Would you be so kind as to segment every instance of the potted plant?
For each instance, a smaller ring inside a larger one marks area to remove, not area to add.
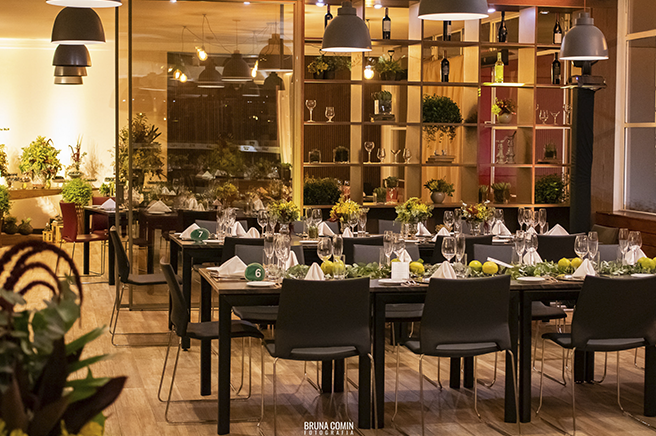
[[[374,202],[378,204],[383,204],[386,200],[387,193],[387,189],[384,187],[378,187],[374,189]]]
[[[386,196],[386,203],[390,204],[394,204],[398,202],[398,181],[399,181],[398,177],[392,176],[383,179],[384,184],[387,189]]]
[[[334,164],[335,163],[348,163],[349,161],[349,150],[347,147],[341,146],[337,146],[333,151]]]
[[[308,152],[308,155],[309,163],[321,163],[321,151],[317,149],[313,149]]]
[[[160,179],[163,174],[164,164],[161,159],[161,144],[156,140],[161,134],[155,126],[148,123],[148,119],[146,115],[142,114],[136,114],[132,120],[131,126],[122,128],[119,134],[119,182],[125,183],[128,178],[128,142],[132,143],[132,167],[133,179],[130,184],[132,188],[135,188],[138,192],[142,192],[146,177],[156,177]]]
[[[227,181],[225,183],[217,185],[214,191],[215,196],[217,200],[219,200],[224,207],[232,207],[232,203],[239,197],[239,191],[237,187],[232,183]]]
[[[413,197],[395,208],[397,215],[395,220],[400,223],[409,225],[406,237],[411,237],[417,233],[417,226],[419,222],[425,221],[432,216],[433,205],[430,206],[424,203],[418,197]]]
[[[501,99],[495,98],[495,102],[492,108],[492,113],[496,115],[498,123],[503,124],[509,124],[512,118],[512,115],[515,114],[516,106],[515,102],[511,99]]]
[[[3,225],[2,230],[7,234],[12,235],[18,232],[17,218],[12,216],[8,216],[3,219]]]
[[[537,180],[535,184],[535,202],[539,204],[555,204],[562,203],[566,197],[566,183],[563,178],[563,177],[557,174],[549,174]]]
[[[325,79],[325,71],[329,70],[330,66],[325,56],[322,54],[314,59],[307,67],[308,71],[312,74],[315,79]]]
[[[79,136],[76,143],[75,147],[68,145],[71,150],[71,165],[67,167],[66,171],[66,175],[71,178],[79,178],[82,176],[81,167],[82,160],[87,154],[86,152],[82,153],[81,150],[82,137]]]
[[[478,196],[478,203],[482,203],[488,200],[489,186],[487,185],[479,185]]]
[[[38,136],[35,141],[31,142],[29,146],[22,148],[19,168],[22,173],[29,176],[33,180],[47,189],[50,187],[50,181],[62,167],[61,163],[58,158],[60,151],[55,148],[51,139],[47,139],[42,136]]]
[[[387,114],[391,113],[392,107],[392,96],[391,92],[387,91],[380,91],[372,93],[372,98],[374,101],[374,114]]]
[[[5,177],[5,179],[8,175],[8,159],[7,154],[5,150],[5,144],[0,144],[0,177]]]
[[[422,130],[426,133],[428,141],[434,141],[439,138],[441,143],[446,134],[452,142],[456,134],[456,124],[462,123],[462,117],[460,109],[456,103],[450,98],[434,94],[432,95],[424,95],[422,102],[422,122],[428,124],[443,124],[441,125],[424,125]]]
[[[11,206],[10,196],[9,189],[5,186],[0,185],[0,230],[3,226],[4,215],[9,213]]]
[[[545,144],[544,153],[544,160],[547,161],[553,161],[557,160],[557,153],[556,144],[552,141],[550,141]]]
[[[494,183],[490,186],[493,190],[494,202],[501,204],[508,203],[510,195],[510,190],[511,184],[504,182],[497,182],[499,183]]]
[[[65,182],[62,188],[62,197],[65,202],[74,203],[78,209],[88,205],[92,198],[93,194],[93,187],[87,182],[79,178],[77,179],[72,179]]]
[[[387,59],[384,55],[379,57],[374,67],[375,71],[379,73],[381,80],[388,80],[390,81],[397,80],[397,76],[402,75],[403,71],[400,60],[394,60],[391,53]]]
[[[439,179],[432,179],[426,182],[423,186],[431,192],[431,200],[436,204],[442,204],[446,196],[453,196],[454,190],[454,184],[448,182],[443,178]]]
[[[341,194],[339,183],[337,179],[326,177],[328,178],[307,178],[304,183],[303,194],[303,203],[308,206],[313,205],[327,205],[334,204],[338,201]]]

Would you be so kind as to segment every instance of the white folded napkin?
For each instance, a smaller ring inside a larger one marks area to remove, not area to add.
[[[191,238],[191,234],[193,230],[200,228],[196,223],[192,223],[186,230],[184,230],[180,236],[181,239],[186,240],[190,240]]]
[[[170,195],[171,193],[167,187],[163,187],[161,191],[162,194],[165,195]]]
[[[492,229],[492,233],[493,235],[506,236],[511,236],[511,233],[502,221],[496,221]]]
[[[399,262],[391,262],[391,279],[396,280],[405,280],[409,279],[409,262],[397,261]]]
[[[583,279],[587,275],[595,276],[596,274],[593,266],[589,259],[585,259],[572,275],[575,278],[579,278]]]
[[[171,209],[165,204],[161,201],[158,200],[150,205],[147,210],[149,212],[167,213],[171,212]]]
[[[545,233],[547,235],[558,236],[562,236],[569,235],[569,234],[560,224],[556,224],[554,227]]]
[[[437,278],[456,279],[457,277],[455,271],[450,263],[445,261],[440,266],[431,276],[431,278]]]
[[[640,249],[640,248],[634,251],[628,251],[625,257],[627,264],[631,265],[635,265],[635,264],[640,258],[645,257],[646,257],[646,255],[643,250]]]
[[[542,262],[542,260],[540,256],[537,252],[538,251],[528,251],[524,256],[523,260],[524,264],[529,265],[535,265]]]
[[[450,233],[446,227],[442,227],[437,233],[438,236],[450,236]]]
[[[255,227],[251,227],[246,233],[244,237],[247,238],[260,238],[260,233]]]
[[[243,276],[245,272],[247,265],[237,256],[235,256],[230,259],[222,264],[218,269],[219,275],[227,277],[232,276]]]
[[[305,280],[315,280],[313,281],[325,280],[325,276],[319,265],[316,262],[312,264],[305,277]]]
[[[192,197],[193,198],[189,199],[188,204],[187,206],[189,210],[196,210],[198,205],[197,201],[196,199]]]
[[[342,235],[345,238],[353,238],[354,236],[350,228],[351,227],[347,227],[344,231]]]
[[[201,177],[206,180],[210,180],[214,179],[214,176],[210,173],[207,170]]]
[[[427,229],[423,223],[419,223],[418,226],[418,230],[416,234],[416,236],[431,236],[431,232]]]
[[[412,262],[412,259],[406,249],[403,249],[398,257],[399,261],[402,262]]]
[[[115,210],[116,208],[116,204],[114,200],[110,198],[111,199],[106,200],[100,207],[105,210]]]
[[[246,232],[240,222],[235,222],[231,229],[231,236],[234,236],[241,237],[246,235]]]
[[[325,222],[321,222],[319,226],[318,227],[318,232],[319,236],[334,236],[334,233],[330,228]]]
[[[525,233],[530,234],[537,234],[537,233],[533,227],[529,227],[528,231]]]
[[[288,269],[294,266],[298,265],[298,260],[296,255],[295,252],[291,251],[290,250],[290,254],[286,263],[285,264],[285,269]]]
[[[258,211],[266,208],[264,206],[262,201],[258,198],[259,199],[254,200],[253,205],[253,209],[256,211]]]

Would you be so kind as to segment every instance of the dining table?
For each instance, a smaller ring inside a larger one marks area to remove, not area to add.
[[[211,301],[213,292],[218,295],[219,322],[218,399],[218,434],[228,434],[230,430],[230,332],[233,306],[266,305],[277,305],[280,294],[280,285],[267,288],[249,287],[244,280],[221,280],[205,268],[201,268],[201,320],[211,320]],[[517,357],[519,412],[521,422],[531,422],[532,377],[531,344],[532,301],[545,301],[576,300],[582,287],[583,281],[546,279],[539,281],[510,281],[509,319],[512,347]],[[422,303],[429,287],[427,283],[391,286],[380,284],[378,280],[371,280],[371,286],[373,354],[375,365],[375,376],[378,428],[383,428],[385,419],[385,305],[397,303]],[[646,347],[643,412],[645,416],[656,416],[656,347]],[[372,422],[369,378],[361,371],[360,376],[359,428],[370,428]],[[576,383],[592,382],[594,378],[594,353],[576,352],[574,358]],[[461,360],[464,360],[464,387],[473,387],[473,358],[450,360],[450,387],[456,389],[460,387]],[[208,395],[211,384],[210,342],[201,343],[201,395]],[[515,398],[512,377],[505,377],[504,398],[504,422],[516,422]],[[506,356],[506,374],[512,374],[512,360]],[[369,366],[366,362],[359,367],[366,372]],[[341,368],[335,368],[336,374]]]

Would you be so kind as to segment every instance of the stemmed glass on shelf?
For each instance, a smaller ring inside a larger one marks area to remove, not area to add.
[[[546,110],[540,110],[539,112],[539,116],[540,122],[541,120],[544,125],[548,120],[549,116],[549,112]]]
[[[314,122],[313,117],[313,110],[316,106],[316,100],[306,100],[305,104],[307,108],[308,108],[310,112],[310,116],[308,122]]]
[[[366,163],[372,163],[371,160],[371,153],[373,150],[375,146],[374,142],[368,141],[366,142],[364,142],[364,147],[367,152],[368,152],[368,162]]]
[[[448,232],[453,230],[454,220],[454,215],[453,211],[447,210],[445,210],[443,216],[443,223],[447,228]]]
[[[626,259],[626,255],[629,248],[629,230],[626,228],[621,228],[618,235],[619,247],[620,250],[622,263],[624,264]]]
[[[593,231],[588,233],[588,249],[589,257],[591,261],[596,262],[598,251],[599,242],[598,239],[598,233]]]
[[[540,234],[544,234],[546,225],[547,225],[547,210],[543,208],[538,210],[538,223],[540,227]]]
[[[554,124],[557,124],[557,118],[560,113],[560,111],[554,112],[552,112],[550,111],[551,116],[554,118]]]
[[[393,246],[394,240],[394,235],[392,231],[385,231],[383,237],[383,243],[384,251],[386,258],[386,264],[388,264],[389,266],[391,254],[393,252],[394,244]]]
[[[335,112],[334,107],[326,107],[325,111],[325,115],[328,119],[328,121],[326,121],[330,123],[333,122],[333,119],[335,115]]]
[[[575,241],[574,250],[578,257],[585,260],[585,256],[588,254],[589,250],[588,240],[587,235],[576,235]]]
[[[385,149],[381,147],[377,151],[377,157],[381,163],[385,161],[386,154]]]
[[[521,264],[523,263],[523,256],[525,249],[525,234],[522,230],[518,230],[515,235],[514,242],[514,250],[518,257],[518,263]]]
[[[320,237],[317,246],[317,253],[319,257],[322,261],[328,261],[333,254],[333,248],[332,239],[329,237]]]
[[[450,263],[452,258],[456,255],[456,237],[447,236],[442,239],[441,252],[446,261]]]
[[[397,157],[401,150],[399,147],[397,150],[391,149],[391,151],[394,157],[393,158],[393,162],[391,163],[398,163],[397,161]]]
[[[405,164],[409,164],[412,156],[412,153],[410,149],[406,148],[403,151],[403,156],[405,163]]]

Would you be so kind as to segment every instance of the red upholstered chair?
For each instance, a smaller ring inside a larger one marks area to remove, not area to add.
[[[94,214],[91,218],[91,233],[98,234],[108,235],[109,227],[109,220],[107,216],[99,214]],[[101,197],[92,197],[92,205],[96,206],[104,204],[108,199],[113,198],[111,197],[99,196]]]
[[[86,234],[78,234],[78,220],[75,203],[60,202],[60,206],[63,220],[62,237],[60,244],[60,249],[64,242],[73,243],[73,250],[71,256],[74,260],[74,255],[76,243],[84,243],[98,241],[108,241],[109,238],[107,233],[101,234],[96,233]],[[104,274],[104,256],[101,256],[102,265],[100,273],[92,274],[96,276]]]

